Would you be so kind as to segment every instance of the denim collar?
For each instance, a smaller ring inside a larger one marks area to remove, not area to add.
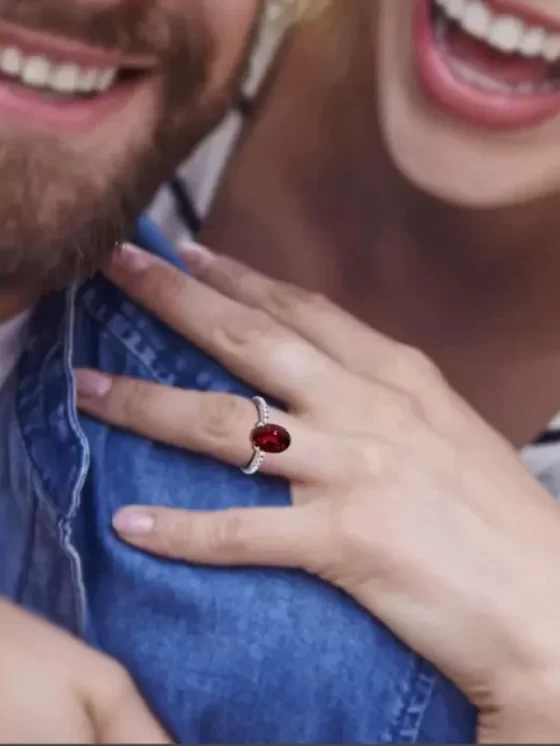
[[[77,312],[82,288],[74,285],[63,291],[51,294],[39,302],[30,321],[29,331],[18,368],[18,387],[16,397],[16,408],[22,437],[36,476],[38,490],[64,520],[70,521],[78,508],[79,496],[89,467],[89,446],[81,428],[76,408],[75,381],[73,371]],[[143,216],[138,222],[132,240],[183,269],[185,268],[178,256],[161,232],[148,218]],[[94,285],[99,281],[94,278],[85,284]]]

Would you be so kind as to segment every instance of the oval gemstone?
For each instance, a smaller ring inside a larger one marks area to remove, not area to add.
[[[255,427],[251,434],[251,441],[253,445],[266,453],[280,453],[288,449],[291,443],[291,437],[287,430],[279,425],[270,424]]]

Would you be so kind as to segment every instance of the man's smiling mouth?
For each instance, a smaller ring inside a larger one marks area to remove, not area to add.
[[[116,67],[90,66],[80,65],[74,62],[68,62],[58,63],[46,56],[35,54],[26,54],[16,46],[7,46],[0,53],[0,72],[2,77],[15,81],[28,88],[72,96],[85,96],[103,93],[110,89],[115,83],[119,71]]]
[[[35,30],[27,29],[12,23],[0,22],[0,121],[15,121],[26,127],[52,129],[53,125],[69,130],[90,126],[113,109],[121,105],[143,84],[150,80],[157,68],[156,61],[151,55],[130,55],[117,50],[108,50],[79,41]]]

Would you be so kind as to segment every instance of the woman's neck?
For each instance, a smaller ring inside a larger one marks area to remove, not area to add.
[[[500,335],[524,334],[533,340],[553,332],[558,339],[556,319],[560,318],[560,253],[556,245],[556,218],[560,197],[504,210],[470,211],[457,209],[421,193],[400,176],[389,161],[379,131],[375,101],[375,55],[372,46],[374,15],[370,0],[354,0],[355,16],[347,15],[345,29],[303,27],[287,45],[261,103],[254,126],[234,158],[203,237],[211,243],[269,273],[325,293],[370,322],[379,324],[386,318],[392,332],[398,335],[400,326],[426,327],[415,334],[428,337],[439,332],[441,318],[461,328],[486,329]]]
[[[344,75],[337,75],[338,56],[325,65],[328,48],[316,70],[316,96],[306,96],[309,108],[304,115],[307,120],[321,122],[321,127],[331,135],[323,139],[323,148],[314,150],[310,142],[299,146],[299,153],[310,152],[310,161],[300,160],[298,168],[315,175],[317,194],[309,212],[330,223],[332,235],[340,235],[337,241],[315,242],[316,264],[337,267],[341,278],[345,278],[348,295],[356,295],[357,288],[361,288],[364,307],[372,302],[374,311],[379,307],[379,298],[397,298],[400,305],[408,303],[411,319],[418,319],[418,308],[432,307],[427,319],[449,318],[478,332],[485,327],[499,335],[525,335],[536,343],[547,340],[559,346],[558,321],[560,315],[560,194],[529,203],[490,210],[470,210],[453,207],[416,189],[397,172],[388,157],[379,129],[375,101],[375,54],[372,45],[374,16],[364,8],[355,18],[360,27],[355,26],[353,52],[345,62]],[[317,211],[327,202],[322,193],[330,195],[329,216]],[[287,82],[284,90],[297,90]],[[292,77],[300,65],[293,63]],[[317,141],[316,131],[308,134]],[[308,183],[303,175],[299,183]]]

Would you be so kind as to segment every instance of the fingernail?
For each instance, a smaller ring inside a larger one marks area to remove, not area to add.
[[[111,389],[113,381],[110,377],[96,371],[88,370],[78,370],[75,372],[76,384],[76,388],[78,395],[86,397],[101,397],[106,395]]]
[[[142,250],[131,244],[125,243],[114,252],[112,259],[112,267],[121,268],[130,272],[138,272],[144,270],[149,267],[152,261],[151,255],[147,252]]]
[[[148,513],[135,509],[125,508],[116,513],[112,522],[114,529],[119,533],[131,535],[145,535],[151,532],[155,523],[154,517]]]
[[[216,258],[214,253],[209,249],[194,242],[191,242],[180,245],[179,249],[189,268],[198,269],[202,269],[212,262]]]

